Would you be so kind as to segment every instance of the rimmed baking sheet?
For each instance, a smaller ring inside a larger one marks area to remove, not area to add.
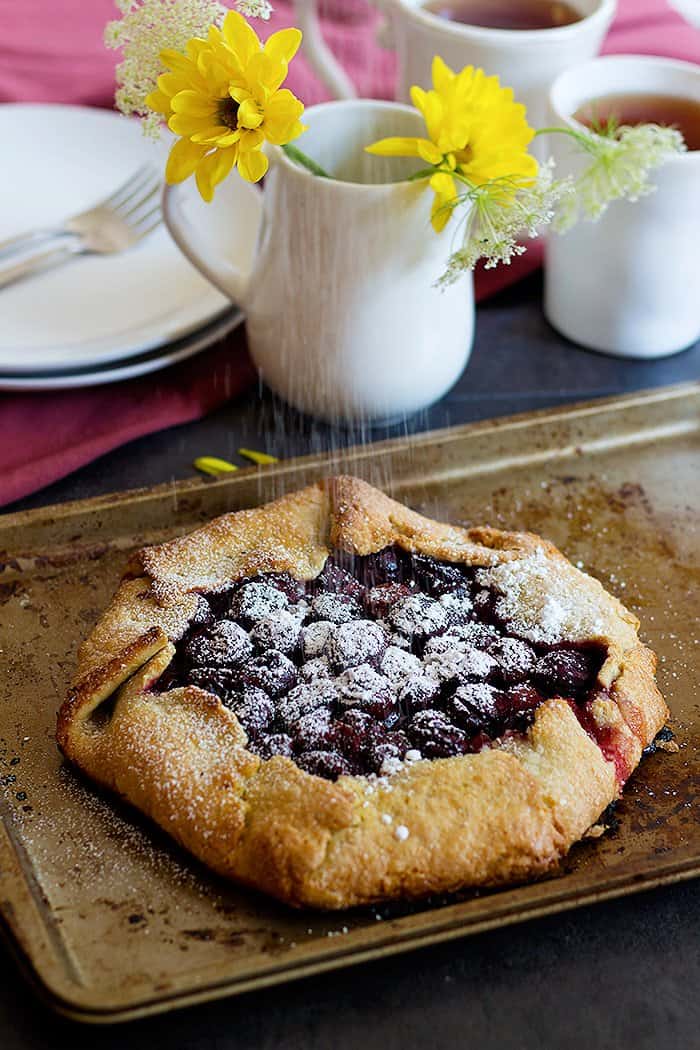
[[[3,926],[40,991],[60,1011],[89,1021],[112,1021],[227,995],[700,874],[700,824],[697,813],[700,772],[700,640],[700,387],[696,384],[448,430],[237,474],[213,483],[191,482],[0,517],[0,657],[3,681],[0,714],[0,908]],[[291,911],[252,893],[238,890],[211,875],[137,814],[101,794],[63,765],[53,740],[55,714],[73,670],[76,647],[107,602],[131,549],[185,531],[212,515],[261,502],[338,469],[355,472],[426,513],[452,521],[531,529],[549,537],[640,616],[644,638],[660,655],[659,679],[673,714],[680,752],[650,754],[632,778],[616,811],[617,827],[602,838],[576,846],[558,875],[532,885],[421,904],[327,915]]]

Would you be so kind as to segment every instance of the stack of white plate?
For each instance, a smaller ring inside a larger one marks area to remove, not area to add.
[[[162,226],[135,247],[121,254],[79,257],[55,269],[0,290],[0,390],[44,390],[103,384],[153,372],[205,350],[241,323],[243,315],[190,265]],[[137,124],[114,113],[85,107],[9,104],[0,106],[0,140],[5,144],[0,181],[0,241],[26,230],[54,226],[108,196],[146,162],[164,167],[164,147],[146,140]],[[252,187],[233,177],[225,189],[241,197],[239,215],[245,216],[244,229],[231,230],[225,246],[231,261],[245,271],[248,266],[260,210],[260,194]],[[215,202],[209,207],[196,198],[197,220],[216,231],[217,240],[225,236]],[[187,191],[198,196],[194,185]]]

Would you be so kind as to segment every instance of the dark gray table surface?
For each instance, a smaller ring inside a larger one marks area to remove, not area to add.
[[[158,1050],[288,1050],[410,1050],[414,1048],[473,1047],[482,1050],[603,1050],[668,1050],[700,1048],[700,882],[693,882],[455,942],[276,989],[108,1029],[88,1028],[55,1018],[43,1008],[22,980],[12,959],[0,948],[0,1049],[43,1048]],[[533,278],[479,309],[475,351],[461,380],[442,402],[400,427],[376,429],[370,433],[311,424],[256,392],[248,393],[202,421],[139,440],[7,510],[29,507],[192,476],[192,460],[203,453],[230,458],[243,445],[287,456],[415,431],[700,378],[700,345],[663,362],[629,362],[585,352],[566,343],[549,328],[540,313],[540,279]]]

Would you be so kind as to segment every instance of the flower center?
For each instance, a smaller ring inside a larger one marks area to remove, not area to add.
[[[238,130],[238,118],[239,104],[229,97],[217,101],[217,117],[220,124],[233,130]]]

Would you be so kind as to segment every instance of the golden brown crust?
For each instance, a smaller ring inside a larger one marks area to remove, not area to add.
[[[467,530],[425,519],[357,479],[338,476],[254,510],[225,515],[188,536],[142,551],[134,561],[136,576],[123,581],[109,608],[81,649],[76,683],[60,712],[57,737],[63,752],[89,775],[135,804],[214,870],[298,906],[337,908],[393,897],[411,898],[470,885],[495,885],[549,872],[612,800],[669,714],[654,682],[654,656],[637,641],[637,620],[597,582],[573,567],[552,545],[534,535],[483,528]],[[160,693],[151,689],[173,658],[174,647],[197,608],[197,591],[220,589],[237,579],[261,572],[284,571],[306,580],[318,574],[333,547],[364,556],[390,545],[479,567],[488,585],[499,591],[526,636],[601,642],[609,652],[599,677],[599,693],[580,719],[566,700],[543,702],[528,733],[473,755],[414,763],[388,778],[342,777],[335,783],[307,774],[286,757],[263,761],[246,749],[247,738],[235,715],[210,694],[192,686]]]
[[[154,597],[150,578],[139,576],[138,578],[123,580],[110,604],[88,638],[79,650],[77,674],[79,678],[102,666],[113,657],[135,642],[157,624],[168,638],[176,641],[181,637],[198,606],[199,598],[195,593],[184,593],[166,607],[159,606]]]
[[[153,596],[164,605],[178,602],[184,593],[207,590],[216,591],[238,578],[261,572],[289,572],[301,579],[313,578],[319,573],[328,555],[329,505],[327,493],[321,485],[315,485],[253,510],[244,510],[219,517],[189,535],[142,551],[139,559],[145,573],[151,579]]]
[[[254,510],[244,510],[219,517],[189,535],[141,552],[137,561],[151,581],[153,596],[164,605],[180,601],[184,593],[219,589],[239,578],[261,572],[289,572],[302,580],[317,576],[333,547],[363,555],[395,543],[407,550],[418,550],[442,559],[487,566],[494,560],[488,544],[471,541],[468,530],[431,521],[396,502],[359,479],[341,476],[306,488]],[[511,546],[520,550],[521,537],[511,534]]]

